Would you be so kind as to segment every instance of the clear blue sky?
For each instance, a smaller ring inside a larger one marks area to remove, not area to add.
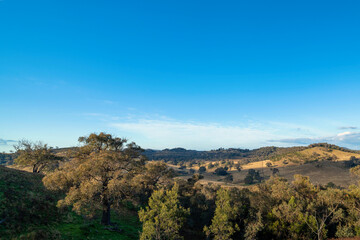
[[[360,1],[149,1],[74,1],[0,0],[0,151],[11,149],[12,142],[21,139],[40,140],[58,147],[77,145],[77,137],[94,132],[105,131],[134,141],[145,148],[185,147],[195,149],[210,149],[222,147],[254,148],[267,145],[288,146],[324,141],[360,149],[360,13]]]

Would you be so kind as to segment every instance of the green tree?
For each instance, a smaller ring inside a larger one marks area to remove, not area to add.
[[[144,205],[147,204],[148,200],[153,192],[154,191],[169,185],[171,184],[172,178],[175,174],[175,171],[167,166],[164,162],[155,161],[157,162],[149,162],[145,165],[145,169],[134,177],[131,184],[133,188],[135,194],[138,196],[140,204]]]
[[[206,167],[202,166],[198,169],[198,171],[200,174],[206,172]]]
[[[189,213],[189,209],[184,209],[180,204],[178,197],[178,186],[175,184],[171,190],[167,190],[161,189],[153,192],[153,193],[149,200],[149,206],[139,211],[139,216],[140,220],[143,224],[142,232],[140,238],[141,240],[152,239],[161,240],[170,239],[168,240],[183,239],[179,234],[179,232],[184,223],[186,217]]]
[[[238,208],[236,206],[231,204],[231,197],[229,191],[223,188],[222,188],[217,191],[216,208],[215,213],[210,226],[209,227],[205,226],[204,231],[207,236],[213,236],[213,239],[218,240],[231,240],[231,237],[235,232],[240,230],[238,225],[232,221],[237,217]]]
[[[98,134],[93,133],[86,137],[80,137],[79,141],[85,144],[77,150],[72,160],[67,162],[56,171],[44,177],[43,181],[46,187],[53,190],[63,190],[66,194],[65,199],[58,201],[58,206],[63,206],[72,205],[76,212],[88,215],[94,215],[98,210],[102,211],[102,216],[101,223],[105,225],[110,225],[110,213],[111,207],[131,195],[132,191],[129,183],[138,172],[144,168],[145,160],[141,153],[143,150],[134,143],[130,143],[126,145],[127,140],[113,137],[109,134],[102,133]]]
[[[47,145],[40,142],[35,143],[27,140],[21,140],[14,147],[16,151],[17,158],[15,159],[15,163],[21,166],[31,166],[34,173],[39,173],[45,170],[49,170],[55,168],[59,161],[63,160],[63,158],[56,155],[52,148]]]

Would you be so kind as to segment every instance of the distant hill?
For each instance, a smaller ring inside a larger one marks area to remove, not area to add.
[[[226,149],[222,148],[215,150],[205,151],[187,150],[183,148],[178,148],[159,150],[153,150],[149,149],[145,150],[144,155],[150,160],[162,160],[166,162],[171,162],[176,163],[181,161],[204,160],[212,160],[235,159],[241,159],[245,162],[251,162],[264,160],[279,155],[303,150],[308,147],[291,147],[287,148],[270,146],[271,147],[264,147],[252,150],[246,149],[232,148]]]
[[[360,159],[360,151],[352,150],[334,145],[325,143],[320,143],[316,144],[311,144],[305,149],[298,151],[281,154],[271,157],[270,160],[274,162],[285,161],[292,163],[305,163],[328,160],[329,161],[347,161],[352,159]]]
[[[253,150],[237,148],[227,148],[229,149],[220,148],[215,150],[205,151],[190,150],[182,148],[177,148],[160,150],[146,149],[143,154],[151,161],[157,161],[161,160],[175,164],[179,162],[185,162],[199,160],[214,161],[218,160],[233,159],[242,160],[242,164],[259,161],[266,160],[278,161],[287,159],[290,161],[299,162],[319,160],[336,156],[342,158],[347,158],[352,155],[360,154],[360,151],[356,151],[326,143],[316,143],[308,146],[292,147],[274,147],[276,146],[263,147]],[[0,153],[0,165],[11,165],[16,157],[16,154],[12,153]],[[58,155],[65,156],[67,152],[77,149],[75,147],[71,147],[67,148],[55,148],[53,149]],[[317,148],[317,151],[307,150]],[[320,153],[320,157],[316,155]]]
[[[13,160],[15,159],[15,154],[9,153],[0,153],[0,165],[9,165],[13,164]]]

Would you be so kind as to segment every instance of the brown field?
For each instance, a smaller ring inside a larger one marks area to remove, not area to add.
[[[301,174],[299,175],[309,176],[312,183],[317,184],[325,185],[330,182],[332,182],[339,186],[346,187],[357,182],[357,180],[350,173],[348,168],[346,168],[344,162],[332,162],[318,162],[310,163],[299,165],[290,165],[278,167],[279,171],[278,176],[286,178],[288,181],[292,181],[295,174]],[[205,184],[209,183],[225,185],[230,186],[245,186],[244,179],[247,174],[249,168],[260,170],[261,174],[265,180],[270,178],[272,174],[270,168],[266,167],[258,167],[263,164],[260,163],[256,164],[252,164],[247,166],[240,172],[236,171],[238,170],[227,171],[232,174],[234,179],[233,183],[224,183],[224,176],[218,176],[211,172],[207,172],[203,174],[204,178],[199,182]],[[186,179],[191,177],[193,175],[188,174],[179,177]]]

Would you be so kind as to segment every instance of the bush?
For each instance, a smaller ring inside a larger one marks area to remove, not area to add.
[[[206,168],[203,166],[201,167],[200,167],[198,171],[200,174],[206,172]]]
[[[225,177],[224,181],[227,182],[233,182],[233,175],[229,174]]]
[[[244,180],[245,184],[249,185],[254,183],[254,181],[253,176],[248,174],[245,178]]]
[[[228,174],[227,170],[225,168],[221,167],[219,168],[217,168],[214,173],[215,174],[220,176],[224,176]]]

